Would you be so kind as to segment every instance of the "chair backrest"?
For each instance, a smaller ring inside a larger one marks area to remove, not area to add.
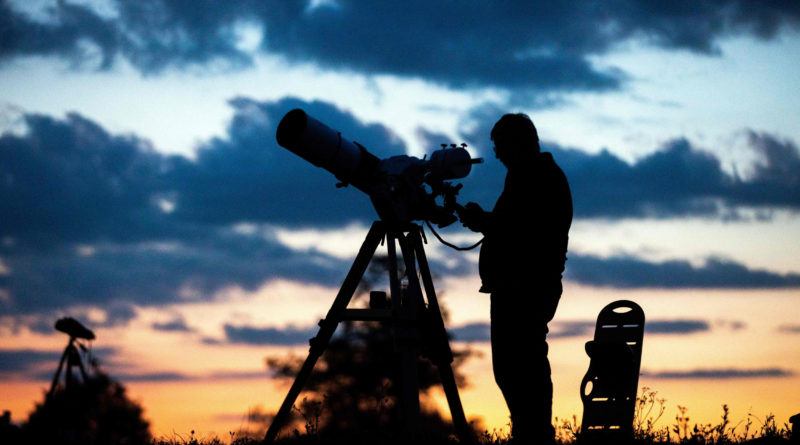
[[[641,359],[645,317],[642,308],[632,301],[620,300],[611,303],[601,310],[597,320],[594,339],[586,344],[586,351],[590,358],[589,368],[581,383],[580,393],[584,408],[580,439],[582,443],[612,443],[617,444],[633,441],[633,421]]]

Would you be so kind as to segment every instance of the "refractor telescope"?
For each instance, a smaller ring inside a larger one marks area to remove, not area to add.
[[[55,329],[61,332],[68,334],[71,338],[91,340],[95,340],[95,335],[94,333],[72,317],[65,317],[56,321],[55,325]]]
[[[417,220],[428,221],[442,227],[449,225],[457,219],[454,213],[459,206],[455,199],[461,186],[446,181],[467,177],[472,165],[483,162],[481,158],[472,158],[465,148],[466,144],[449,148],[443,143],[443,148],[432,153],[430,157],[421,159],[406,155],[399,155],[380,160],[360,144],[343,138],[340,132],[332,129],[310,116],[301,109],[294,109],[286,114],[279,123],[276,136],[278,144],[313,164],[329,171],[341,181],[337,186],[351,185],[369,195],[379,217],[390,224],[399,224]],[[435,201],[440,196],[444,199],[441,205]]]

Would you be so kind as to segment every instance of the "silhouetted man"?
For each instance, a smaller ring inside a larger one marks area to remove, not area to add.
[[[525,114],[505,114],[495,125],[491,132],[496,157],[508,168],[504,189],[491,213],[482,210],[478,204],[468,203],[460,213],[461,221],[467,228],[485,234],[478,265],[482,284],[480,291],[491,294],[491,336],[493,367],[496,381],[504,396],[511,415],[513,436],[517,443],[547,444],[554,442],[554,430],[552,426],[552,385],[546,338],[548,322],[552,320],[562,292],[561,280],[565,265],[569,230],[572,218],[572,199],[567,179],[550,154],[541,152],[536,128]]]

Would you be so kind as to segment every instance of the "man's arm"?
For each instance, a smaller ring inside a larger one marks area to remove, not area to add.
[[[492,213],[484,211],[477,203],[469,202],[463,208],[457,209],[458,216],[463,226],[475,232],[485,233],[490,226],[490,222],[492,217]]]

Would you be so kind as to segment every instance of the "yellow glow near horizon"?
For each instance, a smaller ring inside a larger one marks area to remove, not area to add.
[[[221,327],[226,323],[259,327],[310,326],[326,313],[335,295],[335,289],[277,281],[252,292],[229,288],[211,302],[178,304],[163,308],[140,308],[130,326],[96,330],[95,348],[113,348],[118,352],[110,364],[131,374],[168,373],[185,376],[188,380],[167,382],[128,382],[130,396],[144,406],[155,436],[185,435],[194,429],[200,438],[215,433],[222,437],[241,428],[257,429],[258,425],[246,425],[246,413],[251,410],[276,411],[285,396],[287,387],[269,379],[263,357],[292,354],[305,358],[307,346],[283,347],[236,344],[218,345],[203,343],[203,338],[225,339]],[[749,411],[762,418],[770,412],[775,414],[779,425],[793,415],[800,396],[800,378],[797,367],[800,362],[800,335],[777,329],[784,324],[796,324],[798,290],[625,290],[586,287],[567,283],[554,323],[575,321],[592,322],[601,308],[612,301],[626,298],[642,305],[648,321],[685,319],[708,321],[710,329],[683,335],[645,334],[642,368],[644,372],[776,368],[791,373],[783,378],[671,379],[643,376],[639,386],[649,386],[668,401],[660,425],[671,425],[678,405],[688,407],[692,423],[718,423],[723,403],[730,406],[733,423],[745,418]],[[491,355],[488,343],[455,343],[454,348],[468,347],[478,353],[461,368],[470,385],[460,391],[467,417],[481,419],[484,428],[503,430],[508,422],[508,411],[491,372]],[[578,390],[589,363],[583,344],[591,338],[591,332],[585,337],[554,338],[549,341],[554,385],[554,416],[565,420],[582,414]],[[478,278],[443,280],[439,297],[449,315],[448,327],[456,327],[472,322],[489,322],[489,296],[477,292]],[[40,399],[48,383],[11,380],[0,383],[0,390],[4,395],[4,409],[12,409],[14,420],[20,422]],[[0,337],[2,350],[32,349],[55,352],[64,346],[67,337],[60,334],[41,335],[23,330]],[[175,316],[184,320],[192,332],[164,332],[153,330],[152,323],[169,321]],[[439,397],[446,418],[449,414]]]

